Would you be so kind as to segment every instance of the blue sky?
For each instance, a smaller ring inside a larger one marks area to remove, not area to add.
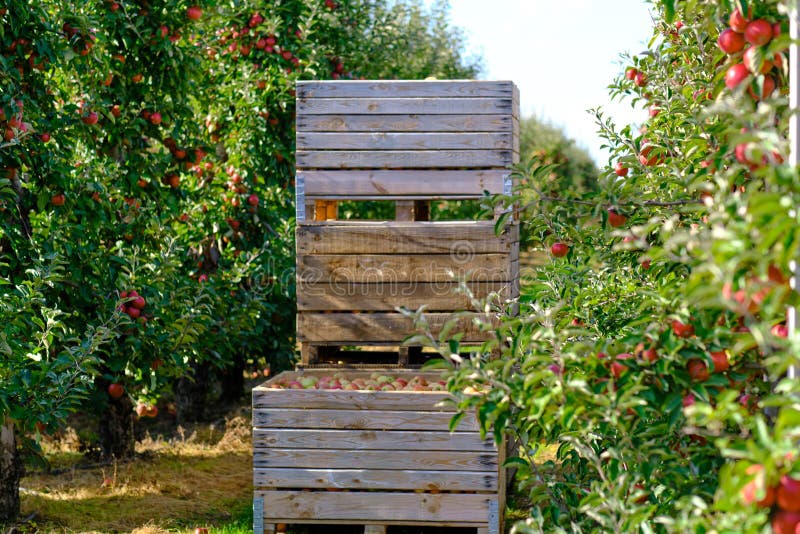
[[[511,79],[520,87],[521,111],[524,116],[535,115],[561,128],[601,164],[608,160],[608,154],[600,149],[601,141],[597,136],[593,118],[585,110],[600,106],[619,124],[641,123],[647,115],[644,109],[632,110],[629,103],[611,103],[607,87],[615,75],[623,69],[620,54],[624,52],[635,54],[645,49],[652,32],[652,21],[648,3],[643,0],[450,0],[450,18],[453,25],[461,27],[469,40],[470,52],[483,56],[485,67],[484,79]]]

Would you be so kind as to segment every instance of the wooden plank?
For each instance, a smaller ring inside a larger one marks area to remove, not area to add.
[[[298,176],[302,176],[305,182],[305,195],[312,197],[329,195],[374,196],[411,195],[431,195],[439,197],[471,195],[478,199],[484,196],[484,191],[494,194],[503,193],[503,180],[509,171],[502,169],[479,170],[354,170],[350,171],[330,170],[308,170],[298,171]]]
[[[297,254],[368,254],[372,253],[395,254],[424,254],[447,253],[460,257],[477,254],[498,253],[510,253],[513,242],[519,242],[519,224],[508,225],[499,236],[495,234],[494,221],[400,222],[385,222],[367,221],[363,223],[340,222],[332,223],[314,223],[298,224],[296,230],[296,240]]]
[[[437,283],[403,282],[384,284],[355,284],[335,282],[325,282],[313,283],[297,281],[297,309],[301,311],[347,311],[351,310],[370,311],[393,311],[399,307],[415,310],[425,305],[427,312],[468,310],[473,308],[470,296],[460,291],[460,284],[456,282]],[[483,299],[495,291],[502,299],[518,296],[518,281],[506,282],[471,282],[467,286],[475,298]]]
[[[356,98],[382,96],[387,97],[508,97],[513,95],[514,84],[510,81],[442,80],[409,80],[387,81],[365,80],[346,81],[298,81],[296,85],[296,93],[298,98],[312,98],[343,97]]]
[[[430,114],[438,115],[467,114],[481,115],[486,114],[513,114],[513,102],[511,97],[450,98],[444,97],[426,97],[398,98],[367,97],[363,98],[297,98],[297,115],[320,115],[343,114],[359,115]]]
[[[322,429],[383,430],[421,430],[436,431],[447,430],[453,414],[448,412],[430,411],[425,412],[404,410],[394,411],[381,411],[314,409],[314,410],[287,408],[273,409],[264,408],[253,410],[253,427],[266,428]],[[477,419],[465,417],[460,421],[456,431],[477,431],[479,427]]]
[[[449,393],[429,391],[393,392],[389,391],[311,390],[301,389],[291,390],[270,388],[270,384],[276,381],[289,380],[305,376],[329,376],[339,371],[327,369],[307,369],[300,372],[284,372],[264,384],[252,389],[252,405],[254,409],[265,408],[324,408],[328,409],[395,410],[427,411],[434,410],[450,412],[455,411],[454,405],[446,401],[451,398]],[[441,379],[439,375],[407,370],[394,369],[385,373],[394,377],[401,376],[409,380],[416,376],[424,376],[429,383]],[[359,377],[368,378],[373,372],[348,370],[346,374],[351,380]]]
[[[315,203],[315,208],[314,212],[315,214],[314,219],[318,221],[322,221],[327,220],[327,207],[328,201],[324,200],[317,200]]]
[[[477,432],[449,432],[446,426],[438,431],[425,432],[394,430],[328,430],[314,429],[310,430],[296,429],[267,429],[256,427],[253,431],[253,446],[268,448],[339,449],[362,450],[406,450],[414,448],[424,450],[481,451],[492,453],[495,449],[491,439],[483,440]],[[454,412],[440,412],[452,417]]]
[[[351,489],[386,490],[468,491],[489,492],[498,490],[498,474],[486,471],[461,471],[358,469],[333,469],[265,468],[254,470],[254,488],[301,488],[324,489],[330,488]]]
[[[328,202],[326,208],[326,220],[336,220],[338,217],[338,202],[334,200]]]
[[[296,164],[297,168],[334,169],[404,168],[482,168],[487,167],[503,168],[513,163],[514,153],[510,150],[404,150],[346,151],[342,150],[322,151],[309,151],[297,150],[296,155]]]
[[[511,259],[509,254],[467,254],[428,254],[410,255],[388,254],[305,254],[297,256],[297,280],[305,282],[343,282],[347,285],[354,284],[381,283],[387,291],[392,291],[390,284],[408,282],[416,283],[466,281],[471,282],[490,282],[507,281],[511,279]],[[347,287],[338,285],[330,289],[334,292],[338,289],[346,291]],[[450,293],[451,286],[442,287],[443,292]],[[403,294],[398,291],[393,292],[397,295]]]
[[[337,342],[343,344],[367,344],[372,341],[379,342],[400,342],[417,332],[411,319],[399,313],[325,313],[303,312],[297,314],[297,339],[302,342]],[[463,313],[458,320],[458,324],[450,330],[451,334],[463,333],[461,340],[466,342],[485,341],[493,337],[493,331],[483,331],[473,322],[473,318],[480,318],[485,324],[491,320],[488,314]],[[445,325],[456,318],[453,313],[425,313],[428,330],[435,336],[439,335]]]
[[[383,525],[365,525],[363,534],[387,534],[387,526]]]
[[[296,137],[296,150],[443,150],[450,149],[463,150],[486,149],[505,149],[512,150],[514,146],[511,131],[496,133],[399,133],[385,132],[365,133],[327,132],[323,133],[311,132],[307,133],[299,132]]]
[[[408,200],[399,200],[395,202],[395,220],[402,221],[414,221],[414,201]]]
[[[490,496],[485,494],[448,494],[373,492],[323,492],[279,491],[257,491],[256,494],[263,497],[268,506],[264,509],[265,520],[276,521],[281,520],[287,516],[298,519],[329,520],[350,520],[356,524],[364,520],[391,522],[420,521],[466,523],[487,523]]]
[[[386,451],[335,449],[301,449],[253,448],[253,468],[294,468],[359,469],[420,470],[455,471],[474,471],[495,472],[499,466],[497,453],[485,453],[457,451],[428,451],[424,450]]]
[[[513,127],[511,114],[503,115],[474,115],[470,114],[456,115],[429,115],[414,113],[404,115],[349,115],[345,114],[323,115],[298,115],[296,121],[297,132],[455,132],[509,132]]]

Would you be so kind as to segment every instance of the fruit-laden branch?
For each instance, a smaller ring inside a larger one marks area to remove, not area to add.
[[[701,204],[704,202],[699,199],[683,199],[685,200],[667,201],[659,201],[625,202],[617,203],[617,206],[636,207],[669,207],[696,204]],[[544,195],[540,195],[538,199],[524,205],[519,209],[524,210],[540,202],[560,202],[592,206],[595,206],[602,203],[597,202],[566,198],[556,197]]]

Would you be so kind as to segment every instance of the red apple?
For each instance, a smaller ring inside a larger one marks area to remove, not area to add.
[[[150,114],[149,121],[154,125],[159,125],[162,121],[162,117],[160,113],[158,112],[154,112]]]
[[[608,219],[609,225],[616,228],[625,225],[627,221],[627,217],[619,213],[613,208],[608,208],[607,211],[608,215]]]
[[[44,143],[48,143],[51,138],[51,136],[48,132],[44,132],[39,135],[40,140]]]
[[[613,361],[610,366],[611,372],[615,379],[619,379],[622,375],[622,374],[628,370],[628,367],[618,361]],[[633,355],[630,353],[623,353],[616,355],[615,360],[621,360],[632,359]]]
[[[784,338],[788,337],[788,327],[784,324],[777,324],[772,327],[771,332],[774,336]]]
[[[776,500],[778,505],[782,510],[790,512],[800,512],[800,480],[795,479],[787,475],[783,475],[777,488],[776,495]]]
[[[685,395],[682,400],[682,405],[684,408],[687,407],[694,405],[696,403],[696,399],[693,393],[690,392]]]
[[[634,84],[638,87],[642,87],[646,86],[647,82],[647,78],[645,74],[643,72],[637,71],[634,77]]]
[[[773,66],[772,62],[761,57],[762,61],[759,65],[758,58],[759,48],[751,45],[745,52],[743,56],[743,63],[750,72],[754,74],[764,74],[770,71]]]
[[[689,374],[693,380],[701,382],[710,379],[710,374],[707,365],[703,360],[695,358],[691,358],[687,363],[687,369]]]
[[[252,194],[248,196],[247,202],[252,206],[257,206],[259,202],[259,198],[256,194]]]
[[[727,351],[719,351],[711,352],[710,354],[713,361],[714,368],[714,372],[723,372],[729,369],[730,367],[729,359]]]
[[[725,77],[725,83],[728,89],[732,90],[739,86],[749,75],[749,72],[745,64],[738,63],[731,66],[727,71]]]
[[[772,530],[773,534],[796,534],[798,526],[800,526],[800,513],[780,510],[773,515],[771,522]]]
[[[776,87],[775,79],[768,75],[764,75],[763,87],[761,93],[761,95],[757,95],[752,86],[748,88],[748,94],[755,100],[761,100],[767,98],[772,94]]]
[[[99,119],[98,114],[95,112],[89,112],[81,117],[81,121],[85,124],[90,125],[98,124],[97,123]]]
[[[764,468],[762,464],[754,464],[749,466],[746,470],[746,475],[753,475],[753,478],[742,487],[740,494],[742,501],[747,505],[755,503],[760,507],[767,508],[771,507],[775,502],[776,495],[775,488],[771,487],[765,487],[766,482],[765,477],[763,472]],[[758,500],[758,491],[764,489],[764,497]]]
[[[566,256],[569,250],[569,246],[567,244],[560,242],[556,242],[551,247],[551,254],[555,257],[562,257]]]
[[[744,33],[749,19],[744,17],[740,11],[737,9],[732,12],[729,18],[729,24],[730,28],[739,33]],[[751,15],[751,10],[748,10],[748,17]]]
[[[51,204],[54,206],[63,206],[65,202],[65,196],[62,192],[52,196],[50,200]]]
[[[113,398],[117,399],[121,397],[124,393],[124,388],[121,384],[113,383],[108,386],[108,394]]]
[[[659,359],[658,352],[653,348],[643,350],[640,356],[644,359],[652,363]]]
[[[202,16],[202,9],[198,6],[190,6],[186,11],[187,18],[194,21],[199,20]]]
[[[695,332],[694,326],[690,324],[685,324],[678,320],[672,320],[671,325],[672,329],[676,336],[683,338],[687,338],[693,336]]]
[[[137,309],[141,310],[145,307],[146,303],[145,299],[142,296],[136,295],[134,300],[129,303],[129,305]]]
[[[615,166],[614,171],[617,176],[623,177],[627,176],[628,172],[628,168],[624,166],[625,165],[621,162],[617,162]]]
[[[729,28],[720,33],[718,40],[718,47],[724,52],[728,54],[733,54],[742,50],[745,43],[745,39],[743,35]]]
[[[757,19],[747,24],[744,34],[745,39],[751,44],[755,46],[762,46],[768,43],[773,38],[773,32],[772,25],[764,19]]]
[[[138,403],[135,409],[137,416],[142,417],[146,416],[146,415],[148,408],[146,404],[142,403]]]

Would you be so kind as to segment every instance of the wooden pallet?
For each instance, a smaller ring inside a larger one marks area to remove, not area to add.
[[[430,200],[477,200],[488,194],[510,193],[514,184],[508,167],[518,161],[518,91],[512,82],[454,81],[351,81],[343,82],[297,82],[297,329],[303,364],[315,363],[323,346],[396,344],[415,333],[412,320],[397,311],[399,307],[415,311],[424,305],[431,332],[436,336],[457,310],[474,310],[472,300],[458,289],[464,285],[476,300],[496,294],[500,300],[516,298],[519,290],[519,227],[512,219],[497,236],[494,221],[428,221]],[[388,200],[395,203],[395,221],[338,221],[337,203],[342,200]],[[489,319],[476,314],[465,316],[453,332],[462,332],[464,342],[482,342],[492,334],[476,327],[474,319]]]
[[[273,532],[276,524],[361,524],[367,526],[365,532],[383,532],[386,525],[415,525],[477,528],[478,532],[499,534],[502,530],[505,493],[504,447],[496,448],[490,439],[481,439],[475,417],[464,418],[452,434],[448,426],[454,413],[453,405],[438,405],[450,397],[448,393],[431,391],[374,391],[275,389],[270,386],[277,382],[308,376],[332,375],[333,370],[308,370],[281,374],[253,390],[254,488],[254,533]],[[424,376],[430,383],[439,379],[437,374],[393,370],[386,373],[395,376]],[[347,371],[349,379],[368,376],[370,372]]]

